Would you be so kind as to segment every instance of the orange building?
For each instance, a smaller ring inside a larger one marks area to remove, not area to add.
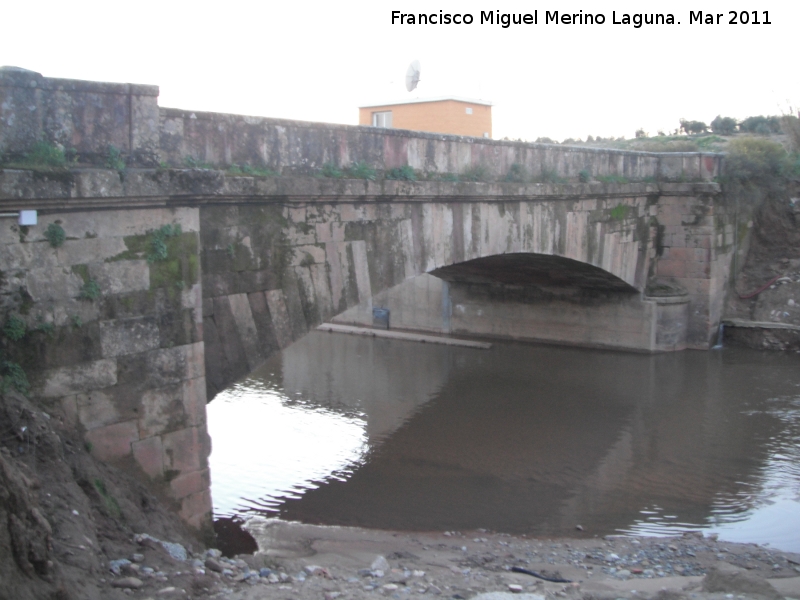
[[[452,97],[443,98],[411,100],[388,104],[365,106],[359,108],[359,125],[402,129],[488,138],[492,137],[491,106],[489,102]]]

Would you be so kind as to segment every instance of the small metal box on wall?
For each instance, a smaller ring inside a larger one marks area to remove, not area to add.
[[[372,308],[373,318],[373,327],[383,329],[389,329],[390,310],[386,308]]]

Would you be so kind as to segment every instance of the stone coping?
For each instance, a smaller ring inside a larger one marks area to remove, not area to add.
[[[275,118],[271,117],[199,111],[177,108],[159,107],[162,118],[188,118],[206,121],[221,121],[230,122],[243,121],[249,124],[258,124],[298,128],[367,133],[374,133],[383,137],[402,137],[432,140],[455,141],[479,145],[528,148],[553,150],[567,154],[583,153],[601,155],[631,155],[654,158],[705,156],[719,158],[725,153],[703,152],[654,152],[635,150],[574,145],[497,139],[391,128],[380,128],[363,125],[353,125]]]
[[[132,94],[132,95],[158,97],[160,88],[156,85],[104,82],[72,79],[52,78],[46,77],[37,72],[10,67],[0,68],[0,87],[17,87],[49,90],[63,92],[97,93],[123,95]]]
[[[534,183],[417,181],[338,179],[307,177],[269,177],[233,176],[219,170],[193,169],[129,169],[122,174],[110,169],[88,168],[47,171],[0,168],[0,211],[31,209],[56,211],[86,209],[191,206],[210,204],[281,202],[288,203],[362,202],[504,202],[563,199],[567,200],[619,198],[657,195],[680,196],[721,194],[720,185],[714,182],[606,183],[601,182],[552,184]]]

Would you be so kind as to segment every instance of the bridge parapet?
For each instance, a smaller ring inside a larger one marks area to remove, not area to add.
[[[576,181],[582,171],[593,177],[613,176],[634,180],[710,180],[720,174],[721,155],[704,153],[654,153],[494,140],[371,127],[328,124],[229,114],[202,112],[158,107],[158,86],[47,78],[33,71],[0,68],[0,155],[20,156],[40,139],[74,149],[81,159],[101,165],[110,145],[123,152],[130,166],[185,165],[187,159],[226,168],[233,164],[274,169],[283,174],[312,174],[328,163],[344,167],[359,162],[381,171],[408,165],[431,175],[458,174],[477,169],[489,180],[503,180],[515,164],[531,178],[563,178]]]

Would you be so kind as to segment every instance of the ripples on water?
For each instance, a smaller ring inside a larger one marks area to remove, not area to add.
[[[236,517],[257,513],[310,522],[412,530],[485,529],[538,535],[573,535],[579,523],[587,536],[615,533],[669,535],[688,530],[714,531],[726,540],[764,543],[800,552],[800,361],[797,356],[735,350],[646,355],[501,343],[486,351],[314,332],[275,357],[246,380],[218,395],[207,407],[214,450],[211,457],[212,488],[216,517]]]

